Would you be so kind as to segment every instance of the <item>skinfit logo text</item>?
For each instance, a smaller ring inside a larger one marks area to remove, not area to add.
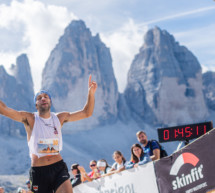
[[[203,171],[203,164],[202,164],[198,167],[196,167],[198,162],[199,162],[199,158],[194,155],[194,154],[186,152],[187,153],[182,153],[175,161],[170,171],[170,175],[172,175],[177,176],[174,178],[176,179],[172,181],[172,186],[173,190],[177,190],[178,189],[186,186],[203,178],[204,178]],[[190,164],[195,167],[193,168],[192,168],[188,174],[186,173],[187,174],[182,173],[181,175],[178,175],[178,173],[181,168],[184,164]]]
[[[198,168],[192,168],[189,174],[186,174],[188,175],[182,174],[179,178],[178,175],[174,181],[172,181],[173,190],[175,190],[179,188],[181,188],[194,182],[200,179],[204,178],[204,176],[202,172],[203,167],[202,163]]]

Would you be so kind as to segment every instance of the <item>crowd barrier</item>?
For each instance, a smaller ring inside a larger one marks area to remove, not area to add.
[[[161,159],[161,160],[149,163],[139,167],[126,170],[116,174],[95,180],[91,182],[84,183],[74,188],[74,193],[215,193],[215,129],[212,130],[185,147],[169,156]]]
[[[141,192],[143,193],[143,190],[147,192],[156,193],[158,193],[157,184],[154,170],[154,166],[153,162],[147,164],[137,167],[139,168],[134,168],[127,170],[121,172],[116,174],[95,180],[91,182],[81,184],[74,188],[74,193],[136,193]]]

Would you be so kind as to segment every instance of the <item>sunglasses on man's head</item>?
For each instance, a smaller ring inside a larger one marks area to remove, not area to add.
[[[90,167],[92,167],[96,166],[96,164],[91,164]]]

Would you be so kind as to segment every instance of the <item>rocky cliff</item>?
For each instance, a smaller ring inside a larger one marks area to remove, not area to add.
[[[203,90],[206,102],[208,108],[214,111],[215,109],[215,72],[209,71],[203,74]]]
[[[180,46],[178,42],[175,41],[174,37],[164,30],[155,27],[147,32],[144,39],[144,45],[140,48],[139,52],[135,57],[131,65],[128,75],[128,81],[125,93],[125,97],[134,117],[138,122],[145,119],[146,121],[154,124],[167,125],[173,125],[190,123],[204,121],[208,114],[208,110],[204,98],[202,90],[203,89],[202,82],[202,72],[201,67],[196,57],[184,46]]]
[[[83,21],[72,21],[65,31],[62,37],[60,38],[58,43],[51,53],[43,71],[42,82],[42,88],[50,91],[53,96],[53,104],[57,112],[58,111],[76,111],[83,108],[87,99],[88,87],[88,79],[90,74],[92,74],[92,79],[97,81],[98,87],[96,94],[96,103],[94,112],[94,116],[77,124],[75,127],[91,128],[95,125],[100,125],[114,123],[117,118],[117,111],[118,89],[115,77],[113,72],[112,61],[110,51],[100,39],[99,35],[93,36]]]
[[[16,65],[12,65],[11,67],[11,71],[13,75],[9,75],[6,71],[3,66],[0,66],[0,83],[1,87],[0,90],[0,99],[8,106],[16,110],[35,111],[33,100],[34,94],[32,77],[31,74],[30,67],[27,56],[24,54],[17,57]],[[0,129],[2,134],[10,135],[14,136],[25,135],[25,131],[23,125],[23,124],[13,121],[3,116],[0,116]]]

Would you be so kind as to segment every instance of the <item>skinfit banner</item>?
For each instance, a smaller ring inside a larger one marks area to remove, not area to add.
[[[179,151],[175,153],[168,157],[162,159],[156,162],[154,162],[159,192],[162,193],[215,193],[215,141],[214,143],[215,137],[215,129],[211,130],[211,131],[192,143],[188,145]]]

